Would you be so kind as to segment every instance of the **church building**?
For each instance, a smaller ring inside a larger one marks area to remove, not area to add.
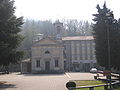
[[[63,47],[61,38],[60,34],[61,36],[61,29],[63,25],[62,24],[62,23],[57,22],[54,24],[56,31],[56,37],[52,37],[48,35],[46,36],[44,36],[36,41],[34,43],[32,47],[32,51],[31,66],[31,72],[34,73],[60,73],[64,72],[64,66],[63,51]]]
[[[52,72],[62,72],[64,71],[64,67],[63,54],[63,50],[62,43],[58,41],[54,40],[53,40],[49,37],[45,37],[47,38],[44,38],[34,43],[34,45],[32,47],[32,56],[31,63],[32,69],[31,67],[32,73],[40,73],[49,72],[47,73]]]

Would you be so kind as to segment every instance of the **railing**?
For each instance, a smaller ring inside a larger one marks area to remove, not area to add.
[[[69,87],[68,90],[72,90],[85,88],[89,88],[89,90],[94,90],[94,88],[98,87],[102,87],[103,85],[104,89],[104,90],[108,90],[108,88],[109,84],[104,84],[102,85],[98,85],[90,86],[86,86],[74,87]],[[120,81],[116,81],[112,83],[113,87],[116,87],[114,86],[120,83]]]
[[[70,87],[69,84],[70,83],[72,82],[68,82],[66,85],[66,88],[67,86],[68,90],[72,90],[85,88],[89,88],[89,90],[94,90],[94,88],[99,87],[104,87],[104,90],[110,90],[108,89],[109,83],[108,84],[98,85],[88,86],[84,86],[76,87],[76,84],[73,82],[72,81],[73,87]],[[118,80],[112,80],[112,84],[111,82],[113,88],[120,85],[120,81]],[[116,75],[113,76],[116,77]],[[117,78],[119,78],[118,75]]]

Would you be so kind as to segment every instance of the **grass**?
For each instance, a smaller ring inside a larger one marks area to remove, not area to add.
[[[75,84],[76,82],[77,87],[83,86],[87,86],[100,85],[107,84],[101,81],[95,80],[74,80]],[[95,87],[94,90],[104,90],[104,86],[100,87]],[[73,89],[76,90],[89,90],[89,88],[83,88],[81,89]],[[114,89],[116,90],[120,90],[120,88],[118,89]]]
[[[95,88],[93,89],[95,90],[104,90],[104,87],[97,87]],[[82,89],[73,89],[76,90],[89,90],[89,88],[84,88]]]
[[[84,86],[89,86],[98,85],[107,84],[101,81],[95,80],[74,80],[75,84],[76,82],[77,87]],[[103,85],[102,87],[97,87],[93,90],[103,90],[104,89]],[[76,90],[89,90],[89,88],[84,88],[82,89],[73,89]]]
[[[95,87],[94,90],[104,90],[104,89],[103,85],[102,87]],[[76,90],[89,90],[89,88],[84,88],[82,89],[73,89]],[[113,90],[120,90],[120,88],[116,89]]]
[[[114,90],[120,90],[120,88],[116,89]]]
[[[98,85],[107,84],[101,81],[95,80],[74,80],[75,84],[76,82],[77,87],[82,86],[89,86]]]

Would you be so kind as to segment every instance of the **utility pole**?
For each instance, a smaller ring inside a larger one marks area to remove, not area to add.
[[[112,90],[111,77],[111,56],[110,51],[111,53],[110,46],[110,26],[111,20],[110,22],[111,17],[109,17],[111,15],[108,15],[108,18],[106,25],[107,23],[107,38],[108,50],[108,65],[109,73],[108,71],[109,75],[108,73],[109,77],[108,80],[109,78],[109,82],[110,90]]]

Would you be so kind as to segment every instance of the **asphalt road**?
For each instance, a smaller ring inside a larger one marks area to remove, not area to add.
[[[4,81],[8,82],[3,85],[0,85],[0,90],[67,90],[66,86],[65,88],[66,82],[68,82],[70,80],[93,80],[94,78],[93,76],[95,75],[88,73],[74,73],[58,74],[24,74],[12,73],[14,74],[4,75],[0,75],[0,81]]]

